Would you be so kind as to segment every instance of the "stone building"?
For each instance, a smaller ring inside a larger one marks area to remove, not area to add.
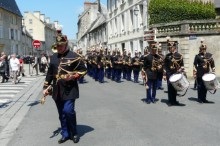
[[[21,31],[22,19],[22,15],[17,5],[15,0],[0,0],[0,51],[3,51],[7,53],[8,54],[15,53],[19,54],[21,53],[23,48],[21,46]]]
[[[130,51],[133,55],[135,51],[143,52],[143,49],[147,46],[147,42],[143,41],[144,30],[148,29],[147,22],[148,24],[147,13],[147,0],[108,0],[107,2],[107,6],[109,14],[108,25],[108,44],[109,48],[114,49],[120,49],[121,51],[125,50]]]
[[[95,2],[85,2],[84,5],[84,11],[79,15],[78,24],[78,30],[77,37],[78,47],[83,49],[83,53],[85,53],[87,49],[92,47],[96,48],[105,47],[107,43],[107,31],[106,27],[107,13],[107,9],[103,6],[101,5],[100,0],[99,0]]]
[[[40,11],[34,11],[33,13],[31,12],[24,12],[24,18],[23,16],[24,22],[24,26],[25,26],[27,31],[33,38],[33,40],[39,40],[41,43],[41,47],[38,49],[33,49],[34,54],[36,54],[38,50],[41,53],[51,54],[51,47],[52,45],[55,41],[56,32],[56,28],[58,25],[58,21],[50,22],[50,18],[49,17],[45,17],[45,14],[41,14]]]

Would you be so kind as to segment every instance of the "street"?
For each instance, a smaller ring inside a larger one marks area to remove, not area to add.
[[[79,133],[80,139],[78,146],[178,146],[218,146],[220,142],[220,117],[218,112],[220,107],[219,90],[214,95],[208,94],[208,100],[215,102],[214,104],[201,104],[196,101],[197,94],[195,90],[189,89],[187,93],[184,97],[178,97],[178,102],[185,104],[185,106],[169,106],[166,104],[167,100],[167,94],[162,90],[157,90],[157,96],[158,100],[156,104],[147,104],[142,101],[146,95],[144,86],[138,83],[134,84],[134,83],[122,80],[122,83],[116,83],[106,79],[105,83],[101,84],[86,76],[86,83],[79,85],[80,89],[80,97],[76,102],[76,107],[78,127],[77,128]],[[9,146],[40,146],[59,145],[57,142],[60,137],[60,124],[58,118],[58,114],[53,100],[48,96],[46,102],[43,106],[38,102],[30,107],[30,109],[19,126],[14,133],[14,135],[8,143]],[[61,145],[74,145],[73,141],[69,140]],[[40,94],[36,100],[37,101],[41,98],[42,94]],[[166,92],[166,86],[164,83],[165,90]]]

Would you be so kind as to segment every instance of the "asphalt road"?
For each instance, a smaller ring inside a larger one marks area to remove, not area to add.
[[[220,114],[218,113],[220,108],[220,92],[218,91],[213,95],[208,92],[208,99],[216,103],[212,104],[201,104],[196,101],[197,92],[190,88],[184,97],[178,97],[178,102],[185,104],[185,106],[174,106],[170,107],[166,104],[167,100],[167,95],[163,90],[158,90],[157,95],[158,100],[156,104],[147,104],[142,101],[146,96],[146,92],[144,86],[137,83],[128,82],[123,80],[123,83],[116,83],[108,80],[103,84],[94,81],[90,77],[86,76],[87,83],[80,84],[80,97],[76,102],[76,108],[78,125],[78,129],[80,137],[80,141],[78,144],[74,144],[70,140],[61,145],[66,146],[70,145],[87,146],[178,146],[220,146]],[[17,129],[8,146],[52,146],[59,145],[57,142],[61,135],[59,134],[60,128],[58,117],[55,105],[52,99],[49,96],[44,106],[37,103],[32,106]]]

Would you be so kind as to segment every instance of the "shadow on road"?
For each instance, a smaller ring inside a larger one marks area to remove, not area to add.
[[[78,136],[79,135],[81,137],[87,133],[92,131],[95,129],[91,127],[86,125],[77,125]],[[53,134],[49,137],[52,138],[53,138],[57,136],[57,134],[58,136],[61,131],[61,128],[60,127],[58,128],[54,131],[53,130]]]
[[[196,102],[198,102],[198,99],[194,97],[189,97],[188,100]]]
[[[77,130],[80,137],[81,137],[85,134],[90,132],[94,130],[95,129],[91,127],[86,125],[77,125]]]
[[[164,103],[168,105],[166,106],[169,106],[169,102],[168,99],[161,99],[161,103]]]
[[[41,102],[39,101],[35,101],[27,105],[30,106],[34,106],[39,104]]]
[[[61,128],[57,128],[57,130],[53,131],[53,135],[49,137],[52,138],[53,138],[59,134],[61,130]]]
[[[13,101],[10,101],[2,104],[0,104],[0,108],[5,108],[9,106],[9,104]]]

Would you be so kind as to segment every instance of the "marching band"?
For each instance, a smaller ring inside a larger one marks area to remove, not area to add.
[[[186,91],[181,97],[185,95],[189,87],[189,82],[185,73],[183,55],[177,51],[177,42],[167,40],[167,50],[168,52],[165,56],[162,52],[161,44],[154,42],[144,49],[144,53],[142,56],[136,49],[134,53],[134,57],[131,57],[131,52],[127,52],[126,48],[122,53],[119,49],[111,50],[107,48],[95,49],[94,47],[87,52],[85,62],[88,71],[88,75],[93,78],[96,82],[104,83],[104,78],[110,79],[115,82],[120,83],[122,78],[128,81],[132,81],[135,83],[139,83],[139,76],[140,74],[143,80],[143,84],[146,88],[146,97],[145,102],[148,104],[152,103],[156,103],[156,94],[157,90],[163,90],[162,80],[167,81],[168,103],[169,106],[184,106],[184,104],[179,103],[176,97],[179,96],[178,91]],[[203,78],[204,75],[210,73],[214,75],[214,87],[210,88],[215,91],[218,87],[218,83],[215,77],[215,67],[214,60],[211,53],[206,52],[207,47],[202,40],[201,45],[199,49],[199,54],[195,55],[193,75],[197,83],[198,101],[200,103],[211,103],[206,99],[207,91],[211,89],[207,89],[205,81]]]

